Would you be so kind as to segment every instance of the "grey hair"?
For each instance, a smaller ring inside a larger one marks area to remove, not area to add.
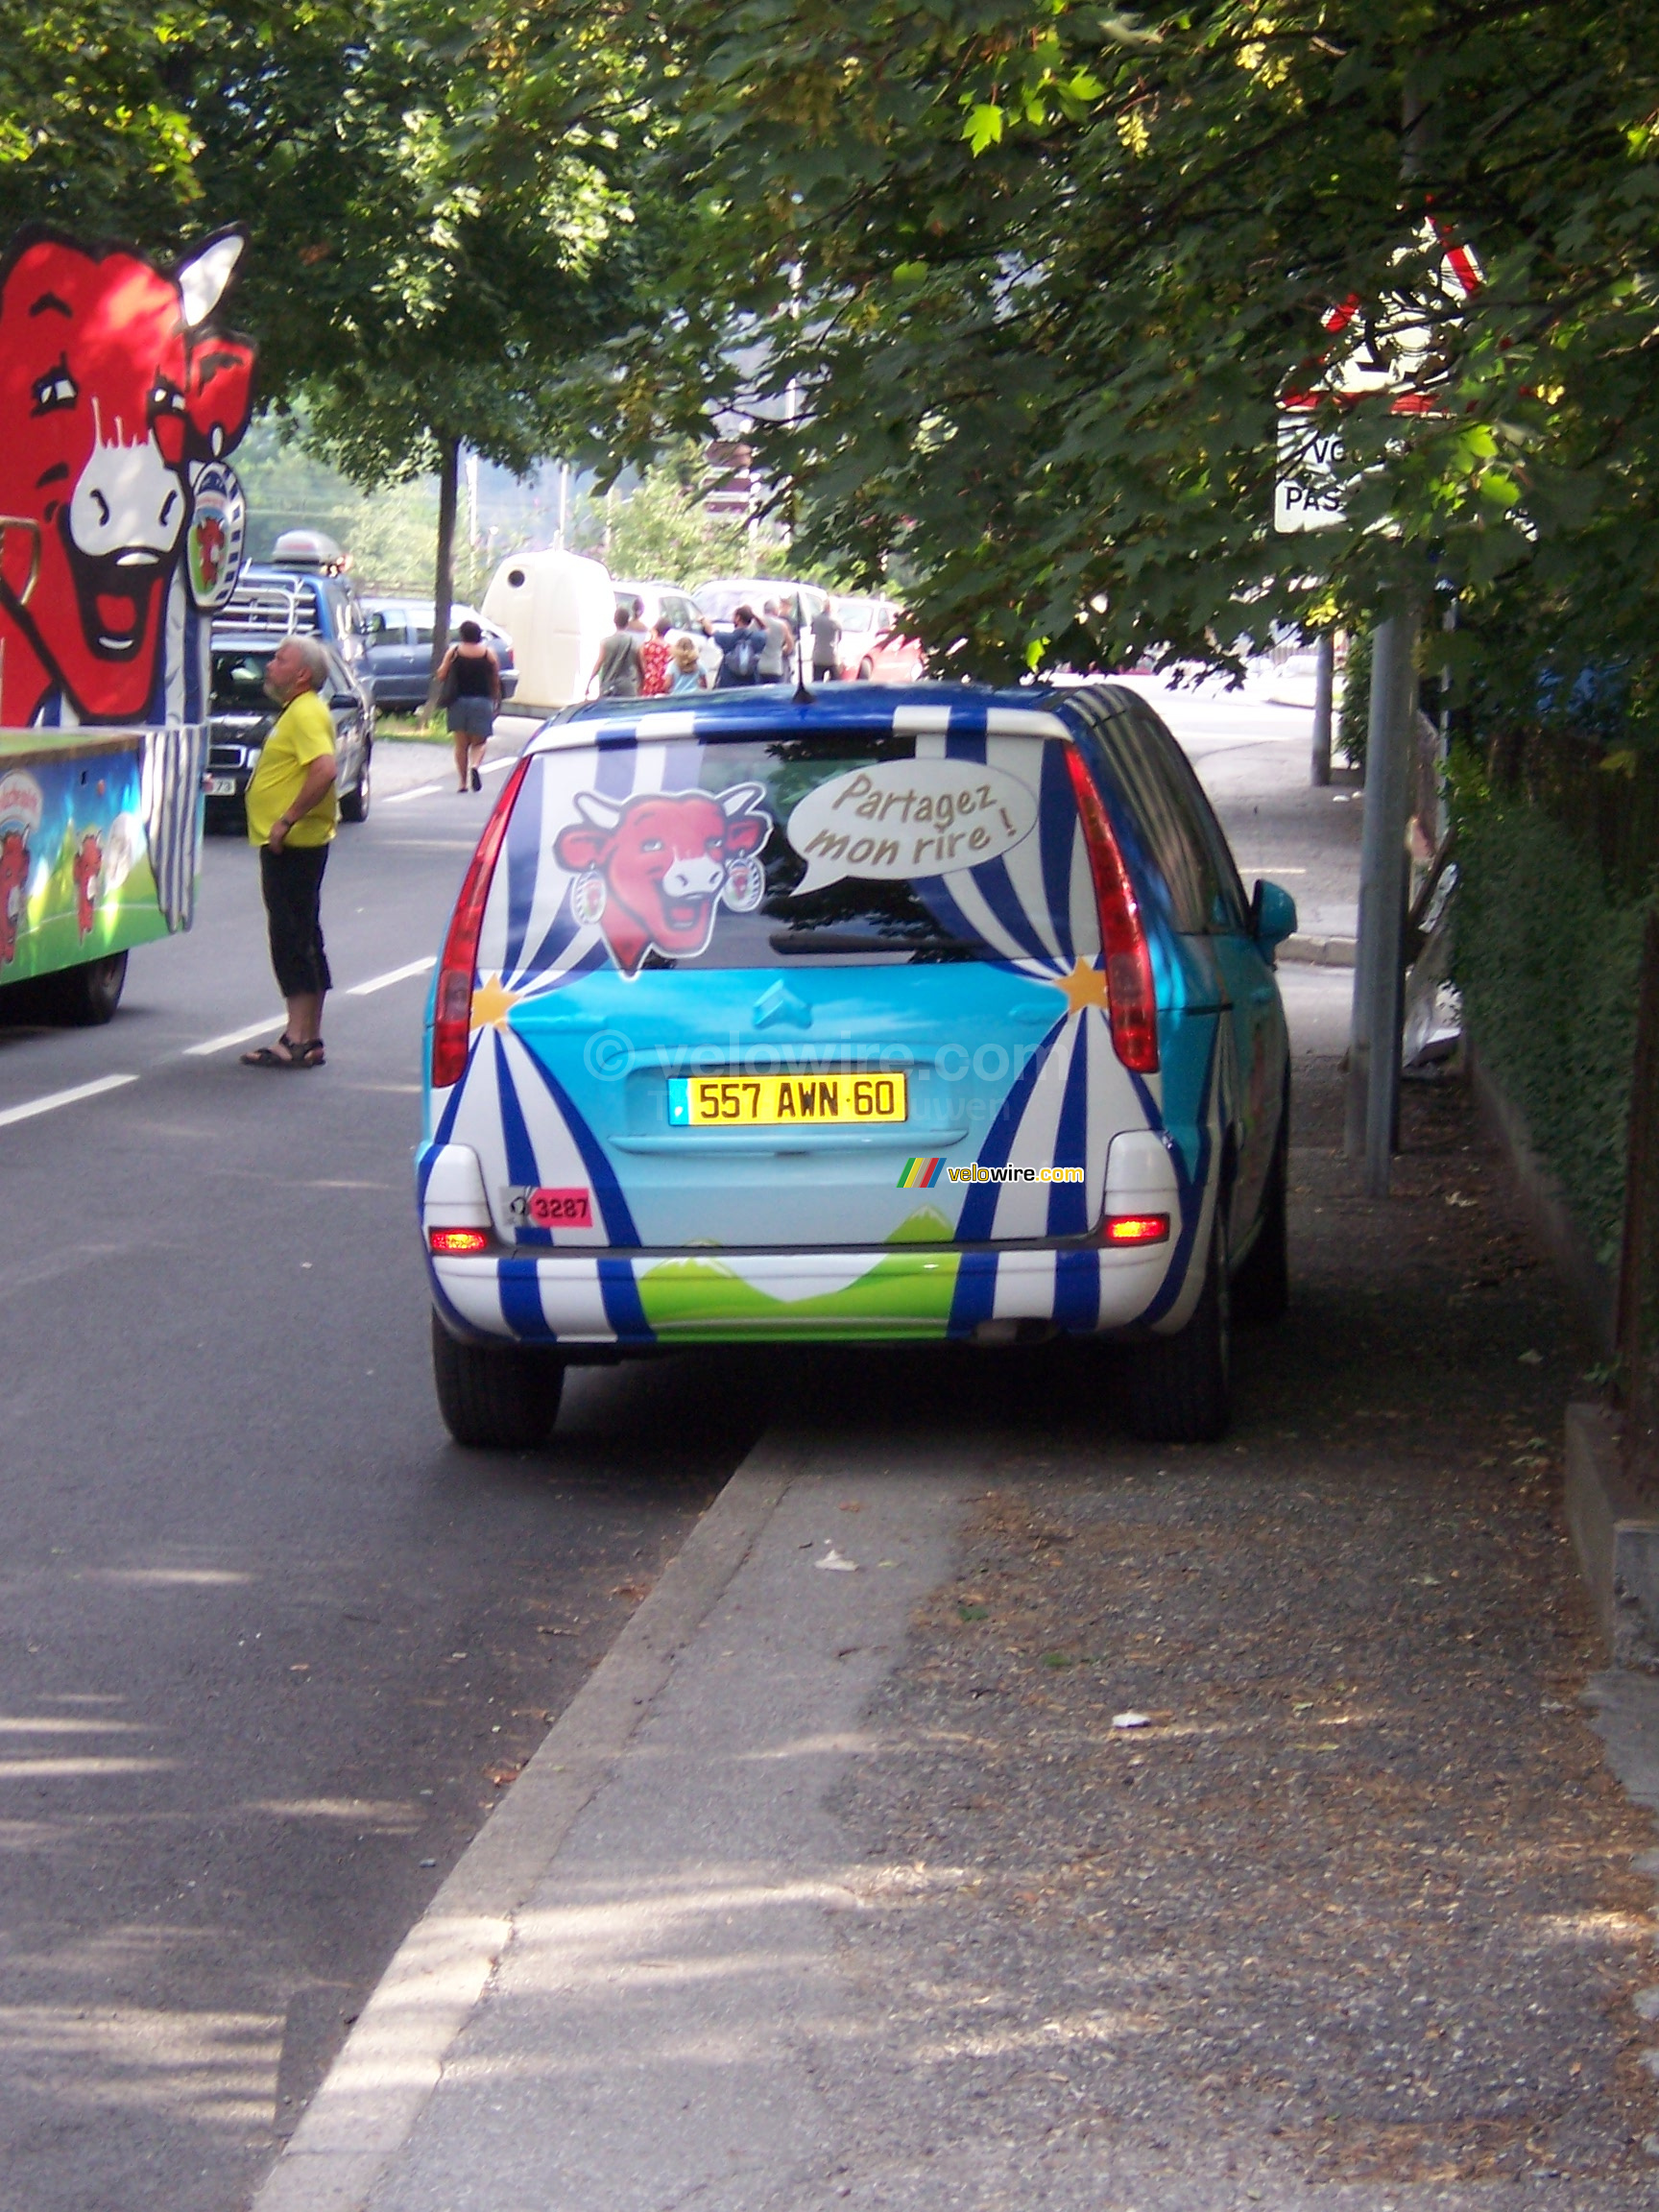
[[[295,647],[315,689],[322,690],[329,675],[328,660],[324,647],[316,637],[307,636],[292,636],[286,641]]]

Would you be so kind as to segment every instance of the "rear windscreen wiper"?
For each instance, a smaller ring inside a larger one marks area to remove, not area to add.
[[[819,928],[805,928],[769,934],[768,942],[774,950],[787,954],[820,954],[940,952],[966,950],[944,938],[905,939],[873,933],[861,934]]]

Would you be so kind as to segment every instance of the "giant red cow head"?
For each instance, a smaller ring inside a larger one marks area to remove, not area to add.
[[[762,785],[743,782],[714,795],[703,792],[641,793],[620,803],[591,792],[577,793],[574,804],[582,820],[560,830],[553,847],[559,865],[580,875],[571,896],[579,919],[597,921],[623,974],[636,975],[649,949],[672,956],[695,956],[708,949],[721,895],[742,911],[758,903],[758,886],[733,891],[733,874],[764,847],[774,825],[760,805]],[[587,898],[587,885],[597,885],[597,896]]]
[[[9,965],[15,957],[18,925],[21,916],[30,862],[26,834],[17,829],[9,829],[0,833],[0,968]]]
[[[6,649],[0,675],[0,725],[26,725],[52,690],[60,689],[84,721],[142,719],[155,688],[167,588],[180,555],[191,512],[190,465],[228,453],[246,429],[252,406],[252,348],[215,329],[211,320],[245,247],[240,232],[219,233],[165,273],[130,250],[84,247],[60,234],[33,228],[18,234],[0,272],[0,635]]]

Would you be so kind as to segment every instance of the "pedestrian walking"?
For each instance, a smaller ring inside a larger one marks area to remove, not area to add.
[[[502,697],[500,667],[494,652],[485,643],[480,624],[469,618],[459,625],[456,643],[450,646],[440,670],[439,702],[446,712],[460,793],[482,791],[481,765]]]
[[[641,682],[641,640],[632,628],[633,610],[630,602],[615,610],[613,633],[604,640],[590,675],[590,684],[596,681],[598,697],[635,697],[639,694]]]
[[[715,680],[714,688],[752,686],[757,683],[759,665],[766,644],[766,632],[749,605],[741,605],[734,611],[732,629],[716,631],[705,618],[703,628],[720,648],[722,657]]]
[[[267,694],[281,707],[245,794],[249,839],[258,850],[273,969],[286,1006],[286,1024],[276,1043],[242,1054],[242,1064],[262,1069],[310,1070],[325,1064],[321,1027],[324,998],[331,984],[320,917],[321,887],[338,817],[333,719],[320,693],[329,675],[326,653],[315,637],[289,637],[273,653],[265,677]]]
[[[709,686],[702,671],[695,640],[684,635],[675,641],[671,656],[668,690],[673,693],[700,690]]]
[[[823,607],[813,613],[810,624],[812,647],[813,680],[818,683],[837,680],[840,675],[838,649],[843,633],[831,604],[827,600]]]
[[[769,599],[763,603],[762,620],[766,640],[758,664],[758,681],[762,683],[781,682],[785,676],[794,648],[794,633],[781,613],[777,602]]]
[[[664,615],[658,618],[651,636],[645,638],[640,647],[641,672],[640,694],[644,696],[661,696],[669,690],[670,649],[668,639],[672,625],[668,617]]]

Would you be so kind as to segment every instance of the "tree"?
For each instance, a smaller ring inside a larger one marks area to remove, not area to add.
[[[260,345],[262,397],[278,411],[299,407],[315,448],[369,489],[439,471],[438,649],[447,621],[460,445],[520,470],[582,426],[566,370],[614,324],[630,292],[618,263],[629,210],[610,173],[625,169],[628,56],[569,9],[527,19],[472,0],[379,0],[365,9],[335,0],[260,1],[233,12],[170,1],[142,14],[120,0],[64,0],[17,24],[0,60],[0,210],[15,220],[52,215],[85,231],[121,234],[163,256],[206,227],[242,221],[252,239],[233,310]]]
[[[1094,666],[1149,650],[1226,661],[1234,641],[1312,614],[1361,620],[1407,577],[1440,576],[1495,615],[1524,592],[1558,653],[1658,665],[1644,611],[1656,555],[1655,392],[1647,356],[1658,179],[1659,20],[1644,3],[1527,6],[1513,0],[1300,0],[1269,16],[1230,0],[1137,20],[1048,0],[1002,0],[944,12],[917,0],[855,0],[834,12],[757,0],[737,12],[697,0],[640,21],[682,128],[664,147],[682,204],[700,215],[661,317],[632,356],[661,421],[688,429],[723,406],[748,410],[762,464],[810,498],[810,538],[874,581],[901,548],[915,562],[912,618],[950,665],[1001,675],[1063,660]],[[1341,410],[1350,489],[1348,527],[1318,538],[1276,539],[1270,526],[1278,400],[1331,347],[1323,317],[1351,300],[1367,337],[1427,322],[1426,413],[1403,418],[1381,393]],[[1441,294],[1442,233],[1477,248],[1486,280],[1466,310]],[[1402,183],[1405,116],[1428,114],[1414,133]]]

